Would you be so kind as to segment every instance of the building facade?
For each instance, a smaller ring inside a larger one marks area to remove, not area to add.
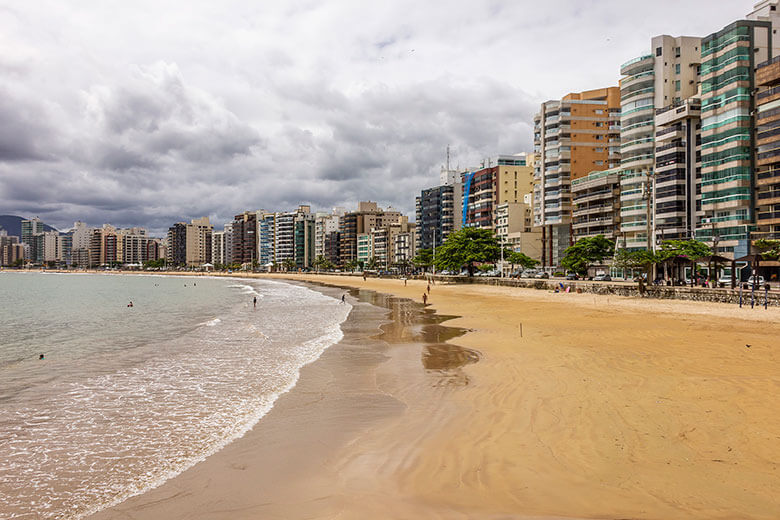
[[[559,265],[564,250],[572,244],[572,203],[571,184],[572,180],[587,176],[590,172],[617,167],[620,163],[620,91],[616,86],[601,89],[569,94],[560,100],[553,100],[542,104],[540,112],[534,117],[534,150],[535,154],[533,212],[535,226],[542,228],[543,249],[541,257],[542,267],[554,267]]]
[[[701,99],[701,112],[702,226],[696,230],[696,238],[712,243],[717,240],[721,254],[734,257],[746,256],[750,250],[749,243],[755,220],[755,104],[753,91],[756,87],[754,70],[757,64],[769,60],[772,44],[772,24],[767,21],[739,20],[704,38],[702,42]]]
[[[756,98],[757,117],[756,126],[756,169],[755,182],[757,191],[756,196],[756,230],[752,235],[752,239],[765,239],[776,240],[780,239],[780,55],[757,66],[756,81],[759,88]]]
[[[601,171],[596,171],[572,181],[573,208],[572,219],[572,229],[575,242],[580,239],[601,235],[611,240],[618,240],[620,225],[620,167]],[[623,245],[618,243],[619,247]]]
[[[655,121],[655,148],[654,185],[652,211],[652,226],[656,247],[665,240],[676,239],[685,240],[695,238],[695,230],[701,226],[701,101],[695,97],[656,110]]]
[[[620,68],[621,116],[621,232],[628,249],[653,249],[652,216],[653,179],[655,164],[655,111],[678,103],[697,94],[699,84],[701,57],[701,39],[697,37],[676,37],[661,35],[651,39],[651,52],[624,63]]]

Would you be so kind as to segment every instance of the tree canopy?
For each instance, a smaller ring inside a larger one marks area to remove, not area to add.
[[[431,249],[419,249],[416,255],[412,261],[415,265],[419,267],[424,268],[430,267],[433,263],[433,253]]]
[[[601,262],[605,258],[613,255],[614,249],[614,241],[608,239],[601,235],[596,235],[598,236],[582,238],[573,245],[564,251],[564,257],[561,261],[561,265],[568,270],[573,271],[578,274],[582,275],[586,274],[589,266],[594,263]]]
[[[443,270],[459,271],[463,266],[467,267],[470,276],[474,274],[475,263],[494,262],[500,257],[501,248],[497,238],[492,230],[467,227],[450,234],[445,242],[437,250],[435,261],[436,269]]]
[[[643,271],[648,272],[651,266],[656,263],[657,259],[655,254],[651,251],[645,250],[634,250],[620,249],[616,251],[613,263],[615,267],[627,269],[642,269]]]
[[[533,268],[535,266],[540,263],[540,262],[528,256],[521,252],[510,251],[505,253],[505,259],[513,266],[518,265],[525,269]]]
[[[681,257],[686,258],[692,261],[712,255],[712,249],[703,242],[695,240],[667,240],[662,243],[660,248],[656,252],[656,258],[658,262],[663,262],[667,260]]]
[[[770,260],[777,260],[780,256],[780,240],[760,239],[754,242],[754,245],[763,259]]]

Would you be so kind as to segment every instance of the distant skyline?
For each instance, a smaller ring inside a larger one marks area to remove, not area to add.
[[[532,118],[540,103],[576,91],[618,85],[620,64],[649,50],[650,38],[658,34],[705,36],[750,12],[755,2],[668,1],[554,0],[542,3],[526,1],[415,2],[402,0],[384,6],[361,2],[300,0],[280,3],[202,2],[95,2],[91,4],[45,1],[28,3],[0,1],[0,214],[35,216],[63,231],[80,219],[92,225],[143,226],[158,234],[176,221],[208,215],[217,227],[245,209],[291,210],[303,203],[319,211],[368,199],[413,215],[415,194],[437,183],[447,144],[452,148],[452,164],[466,168],[496,154],[532,151]]]

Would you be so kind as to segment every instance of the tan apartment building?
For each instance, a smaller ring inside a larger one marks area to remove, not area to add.
[[[212,244],[211,235],[213,230],[208,217],[204,217],[197,219],[193,219],[186,227],[186,265],[190,267],[199,267],[205,263],[211,263]]]
[[[533,203],[534,225],[542,228],[542,267],[558,267],[564,250],[572,244],[571,219],[572,206],[571,181],[586,176],[592,171],[613,168],[620,164],[620,90],[615,86],[565,95],[561,100],[553,100],[543,103],[540,112],[534,117],[534,150],[535,154]]]

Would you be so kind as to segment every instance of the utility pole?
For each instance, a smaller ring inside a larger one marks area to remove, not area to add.
[[[434,226],[433,231],[433,245],[432,272],[435,277],[435,270],[436,268],[435,263],[436,243],[436,229]]]

